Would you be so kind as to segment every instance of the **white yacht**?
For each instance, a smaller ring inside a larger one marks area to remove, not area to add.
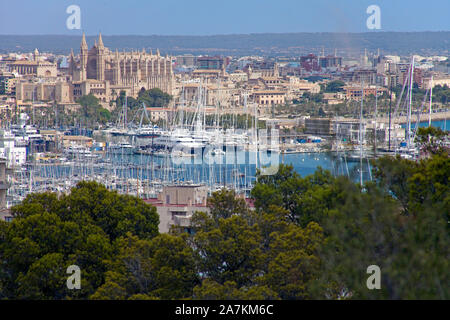
[[[140,138],[156,138],[160,136],[161,136],[162,132],[159,127],[155,125],[156,126],[151,126],[143,127],[136,129],[136,131],[135,135]]]
[[[107,148],[108,152],[112,153],[129,154],[133,154],[135,149],[131,144],[125,142],[121,142],[121,143],[114,144],[110,144]]]
[[[78,156],[76,155],[83,156],[88,156],[92,155],[92,153],[89,149],[89,148],[78,145],[72,145],[70,146],[64,150],[65,153],[72,156]]]
[[[185,149],[205,148],[205,142],[201,139],[197,137],[197,138],[192,137],[191,132],[186,129],[176,129],[173,131],[163,133],[152,142],[156,146],[167,147],[167,149],[171,149],[175,148],[180,149]]]

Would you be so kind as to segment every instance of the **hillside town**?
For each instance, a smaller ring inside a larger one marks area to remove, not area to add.
[[[385,317],[388,312],[373,300],[450,300],[450,11],[449,0],[305,1],[292,0],[162,1],[94,1],[0,1],[0,309],[21,319],[26,311],[35,315],[105,318],[107,313],[143,314],[150,319],[295,319],[308,313],[329,318],[344,315]],[[404,318],[417,311],[422,303],[397,304]],[[366,307],[361,313],[354,310],[361,300]]]
[[[281,155],[283,162],[285,154],[306,154],[318,161],[316,154],[333,152],[351,163],[387,154],[397,154],[410,159],[420,158],[420,154],[413,141],[419,123],[446,122],[449,117],[450,76],[448,72],[448,56],[400,56],[364,51],[358,56],[350,56],[345,52],[321,52],[298,56],[215,56],[186,54],[177,56],[161,55],[158,48],[121,51],[109,49],[100,35],[89,47],[83,32],[79,48],[73,48],[68,56],[42,52],[37,48],[32,52],[12,52],[0,55],[0,88],[1,154],[4,168],[2,202],[5,211],[31,192],[51,190],[65,193],[79,180],[87,177],[107,183],[106,176],[112,177],[109,188],[143,197],[163,211],[165,205],[173,205],[175,211],[163,213],[174,218],[159,227],[166,233],[171,224],[188,225],[175,215],[177,205],[190,205],[189,213],[183,212],[181,216],[190,216],[205,203],[207,195],[221,186],[227,186],[247,197],[254,180],[254,170],[261,164],[257,160],[252,169],[235,166],[227,173],[218,168],[212,173],[193,179],[192,172],[179,176],[160,159],[174,157],[191,158],[199,147],[204,154],[206,145],[212,145],[211,155],[225,154],[227,142],[251,152],[254,145]],[[181,203],[168,201],[164,195],[168,188],[176,185],[192,194]],[[258,139],[257,130],[277,130],[276,139],[266,146]],[[141,165],[135,165],[123,159],[115,163],[110,154],[141,156]],[[197,188],[203,189],[200,202],[194,201]],[[147,177],[159,174],[158,178],[149,182]],[[234,133],[237,129],[246,130],[245,135]],[[176,145],[185,149],[174,152]],[[13,218],[5,212],[4,220]],[[152,161],[155,155],[160,161]]]

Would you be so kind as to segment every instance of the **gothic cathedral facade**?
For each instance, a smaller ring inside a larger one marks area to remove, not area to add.
[[[77,60],[72,51],[69,61],[69,74],[72,79],[73,91],[73,95],[75,99],[80,96],[92,93],[103,102],[107,102],[115,98],[121,91],[125,91],[127,95],[137,97],[138,93],[142,88],[147,89],[158,88],[167,93],[173,94],[174,83],[174,78],[172,66],[172,58],[166,55],[164,58],[160,54],[158,49],[155,55],[151,52],[147,53],[144,48],[142,51],[122,52],[113,52],[104,46],[101,33],[92,48],[88,49],[86,39],[83,32],[79,56]]]

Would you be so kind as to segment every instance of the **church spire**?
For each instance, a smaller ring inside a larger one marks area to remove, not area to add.
[[[37,48],[36,47],[33,53],[33,60],[36,61],[37,61],[39,56],[39,52]]]
[[[87,49],[87,45],[84,31],[82,35],[81,48],[83,49]]]
[[[103,44],[101,32],[99,34],[98,42],[98,46],[99,48],[103,48],[104,46]]]

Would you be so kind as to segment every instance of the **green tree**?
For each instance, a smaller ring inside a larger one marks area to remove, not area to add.
[[[230,190],[222,189],[221,191],[217,191],[213,193],[211,197],[208,198],[207,204],[210,209],[210,213],[214,220],[218,220],[220,218],[228,218],[235,214],[243,215],[245,216],[248,212],[248,208],[246,203],[243,198],[237,198],[234,190]]]
[[[340,80],[335,80],[327,83],[326,87],[325,92],[333,93],[342,91],[344,86],[345,86],[345,82]]]
[[[294,171],[292,166],[281,165],[273,176],[257,175],[257,182],[251,193],[255,208],[251,210],[242,198],[225,189],[213,193],[208,200],[209,213],[197,212],[193,215],[189,234],[182,228],[173,228],[170,234],[158,235],[158,217],[155,209],[134,197],[119,195],[94,182],[81,182],[67,195],[58,196],[52,193],[32,194],[11,210],[15,218],[11,223],[0,222],[0,298],[41,299],[63,299],[80,298],[105,299],[338,299],[448,299],[450,295],[448,284],[450,280],[449,218],[450,206],[450,159],[444,151],[418,161],[384,157],[373,161],[374,179],[362,187],[345,177],[335,177],[320,168],[312,175],[302,177]],[[82,273],[82,290],[67,291],[65,269],[72,264],[80,266]],[[369,290],[366,285],[367,269],[371,264],[381,267],[381,290]],[[428,141],[427,131],[422,141]]]
[[[191,297],[193,288],[198,282],[198,276],[196,272],[194,255],[193,251],[186,242],[186,235],[177,237],[172,235],[162,234],[150,240],[142,240],[135,236],[128,235],[117,240],[118,254],[112,260],[108,261],[109,266],[105,282],[90,298],[95,299],[125,299],[130,298],[137,299],[141,298],[162,299],[179,299]]]
[[[279,299],[278,294],[265,286],[255,286],[247,288],[238,288],[236,283],[232,281],[227,281],[223,285],[209,279],[205,279],[201,286],[195,287],[193,297],[194,299],[209,300],[275,300]]]
[[[402,207],[403,213],[407,215],[409,212],[409,192],[410,184],[408,184],[408,179],[411,178],[414,173],[417,169],[417,163],[403,159],[399,155],[395,158],[385,156],[387,157],[382,157],[373,163],[373,174],[379,183],[380,187],[397,199]]]
[[[415,141],[419,144],[422,151],[427,153],[434,154],[441,153],[445,152],[450,153],[450,148],[446,147],[443,139],[449,135],[449,133],[437,127],[430,126],[425,128],[424,127],[420,127],[417,132]]]
[[[111,113],[107,109],[103,108],[99,102],[99,99],[92,94],[88,94],[90,95],[85,95],[79,98],[76,102],[80,104],[81,108],[78,114],[81,118],[85,121],[86,125],[95,126],[99,124],[104,124],[109,121],[111,117]]]
[[[431,208],[438,208],[446,215],[443,217],[450,221],[450,192],[449,188],[450,182],[450,157],[444,153],[440,153],[432,156],[431,158],[420,161],[417,169],[407,182],[409,186],[408,202],[413,215],[417,215]]]
[[[333,184],[335,180],[328,171],[325,171],[320,168],[312,175],[302,178],[299,174],[295,172],[292,166],[288,165],[280,165],[276,174],[271,176],[263,175],[258,175],[258,180],[251,192],[251,195],[255,201],[255,209],[261,212],[267,211],[271,205],[277,206],[286,210],[286,218],[293,222],[298,224],[303,227],[307,226],[309,222],[315,221],[320,223],[332,204],[333,196],[337,191],[333,190]]]
[[[320,279],[315,283],[316,297],[321,298],[392,299],[448,299],[450,291],[446,285],[450,279],[449,262],[450,252],[448,245],[450,240],[448,223],[450,208],[449,170],[450,165],[448,156],[439,154],[417,162],[397,158],[382,158],[376,161],[376,181],[368,183],[360,192],[356,187],[341,193],[341,199],[322,223],[327,237],[326,245],[321,248],[322,269]],[[381,290],[369,290],[366,285],[367,277],[366,270],[369,265],[378,265],[381,270]]]
[[[145,103],[147,107],[167,107],[169,103],[172,99],[172,96],[164,92],[160,89],[158,88],[154,88],[149,90],[145,90],[143,87],[139,93],[138,98],[139,103],[140,102],[144,102]]]
[[[313,101],[317,103],[319,103],[323,102],[323,95],[322,93],[318,93],[316,94],[312,94],[311,98],[312,100]]]
[[[288,225],[284,232],[274,232],[269,236],[271,237],[267,261],[266,272],[260,282],[278,294],[280,298],[284,300],[310,298],[312,284],[319,274],[319,270],[321,262],[318,251],[324,241],[323,230],[316,222],[310,222],[307,227],[303,229],[293,224]]]
[[[365,193],[345,193],[346,200],[325,223],[328,236],[326,244],[321,250],[322,269],[315,289],[320,293],[315,298],[397,299],[448,299],[450,292],[445,284],[450,280],[449,263],[449,239],[447,218],[442,215],[442,206],[435,207],[429,206],[414,216],[405,216],[401,214],[397,201],[373,184],[369,184]],[[381,270],[381,290],[369,290],[366,285],[366,281],[369,276],[366,272],[369,265],[378,265]]]
[[[204,278],[208,278],[220,284],[230,281],[236,282],[239,287],[247,285],[258,275],[258,271],[262,261],[261,240],[257,224],[252,226],[247,223],[244,218],[235,215],[227,219],[219,218],[216,226],[206,229],[199,225],[193,225],[197,230],[193,238],[193,242],[199,257],[199,269]],[[203,221],[208,221],[209,217],[203,217]],[[197,213],[197,215],[204,215],[204,213]]]
[[[94,182],[81,182],[67,195],[59,197],[52,193],[31,194],[21,204],[10,209],[15,219],[9,224],[0,223],[0,281],[3,296],[10,298],[41,299],[86,298],[104,283],[109,260],[113,260],[116,250],[116,239],[131,234],[146,239],[150,239],[157,235],[159,219],[155,208],[134,197],[119,195]],[[78,265],[82,271],[81,290],[68,290],[64,279],[67,279],[66,268],[71,265]]]
[[[2,80],[0,82],[0,95],[2,95],[6,94],[6,90],[5,86],[6,88],[5,82],[6,81]]]
[[[213,299],[221,298],[234,299],[300,299],[309,297],[312,282],[317,276],[320,264],[318,249],[324,241],[322,229],[315,223],[311,223],[305,228],[292,224],[286,217],[286,210],[276,205],[269,205],[265,211],[257,212],[242,210],[235,206],[232,214],[226,214],[224,218],[219,215],[209,215],[199,212],[194,215],[192,222],[195,233],[190,237],[199,258],[198,269],[202,277],[202,283],[194,288],[194,298]],[[214,193],[209,202],[212,206],[211,210],[220,212],[224,197],[230,197],[231,193],[225,190]],[[230,203],[239,203],[240,199],[228,199]]]
[[[0,281],[4,286],[7,297],[31,299],[61,299],[67,297],[84,297],[96,287],[101,284],[105,267],[103,259],[109,258],[112,253],[112,249],[107,236],[100,228],[93,225],[81,225],[71,221],[63,221],[57,214],[44,211],[14,219],[8,227],[5,239],[0,248],[3,257],[2,266],[4,273]],[[62,279],[67,279],[66,268],[73,264],[78,265],[83,271],[82,290],[67,290],[65,283]],[[43,275],[49,270],[50,275]]]
[[[322,267],[319,279],[315,284],[316,298],[330,298],[334,299],[341,298],[367,298],[371,292],[366,286],[367,275],[366,270],[369,265],[377,265],[384,271],[389,264],[398,241],[398,231],[399,227],[394,214],[397,207],[393,200],[385,197],[378,191],[370,189],[370,192],[361,193],[356,185],[342,193],[342,203],[335,208],[323,222],[324,228],[328,237],[325,246],[319,249],[322,262]],[[383,282],[382,286],[385,291],[387,287]]]
[[[318,116],[321,117],[326,117],[326,114],[323,108],[324,107],[320,107],[318,112]]]

